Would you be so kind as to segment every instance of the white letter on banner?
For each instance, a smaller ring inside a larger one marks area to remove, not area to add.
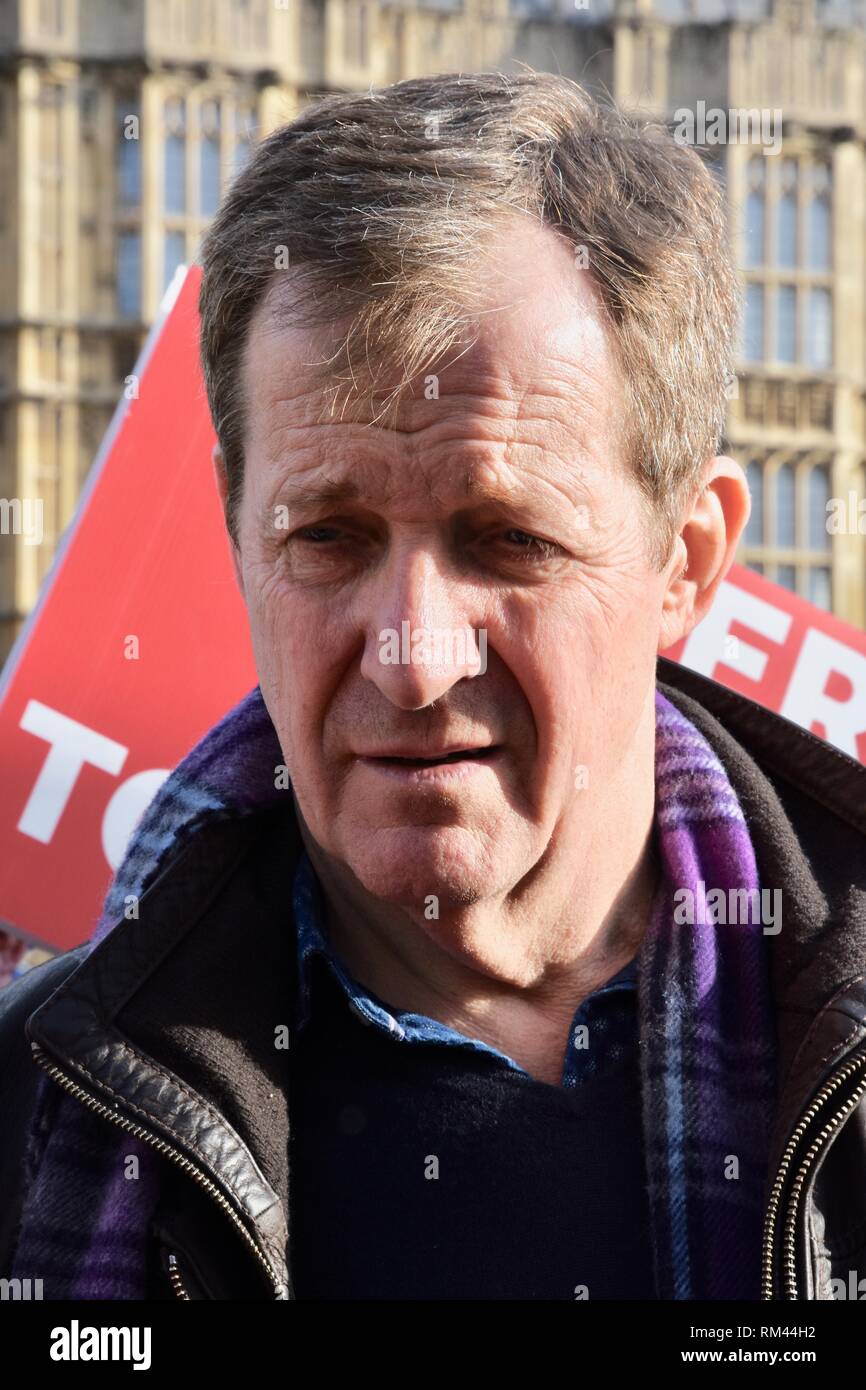
[[[866,657],[855,649],[834,639],[817,629],[810,629],[806,634],[780,713],[808,730],[816,720],[823,724],[829,742],[854,758],[858,758],[857,738],[866,732]],[[848,678],[853,688],[851,699],[844,701],[831,698],[824,693],[828,678],[833,671]]]
[[[133,831],[144,812],[169,774],[168,769],[151,769],[133,775],[119,786],[112,795],[105,812],[102,827],[102,844],[106,859],[115,871],[119,868]]]
[[[710,611],[696,627],[686,641],[680,660],[684,666],[712,678],[717,664],[725,659],[725,643],[732,621],[737,621],[781,645],[787,637],[792,620],[789,614],[729,582],[723,582]],[[739,651],[735,662],[726,663],[757,684],[763,679],[768,655],[739,637]]]
[[[32,698],[26,706],[20,725],[23,730],[48,742],[51,746],[17,826],[20,832],[42,843],[50,843],[83,766],[87,763],[113,775],[120,773],[128,753],[127,748]]]

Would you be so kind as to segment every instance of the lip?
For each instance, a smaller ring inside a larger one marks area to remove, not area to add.
[[[441,758],[463,751],[470,753],[485,752],[489,749],[494,749],[497,745],[493,744],[485,745],[478,745],[463,742],[459,743],[454,742],[437,748],[426,748],[419,746],[412,747],[390,748],[369,751],[355,756],[369,760],[393,758],[418,759],[430,759]]]
[[[481,774],[486,770],[495,767],[502,757],[502,748],[492,745],[484,757],[471,756],[448,763],[433,763],[425,765],[400,764],[386,759],[399,755],[371,756],[360,756],[356,759],[360,765],[381,776],[405,785],[421,785],[432,782],[458,781]],[[428,752],[422,756],[444,756],[444,754],[432,754]],[[457,748],[446,750],[450,752],[461,751]],[[410,757],[407,753],[400,757]]]

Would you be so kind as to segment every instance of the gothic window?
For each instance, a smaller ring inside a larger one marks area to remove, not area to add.
[[[827,506],[830,496],[830,470],[828,465],[814,465],[808,474],[808,534],[809,548],[818,551],[827,550],[828,536],[826,525],[827,517]]]
[[[743,359],[827,370],[833,367],[832,224],[832,170],[829,160],[804,155],[775,161],[760,155],[747,160],[741,194],[743,201],[742,265],[746,273],[746,297],[742,347]]]
[[[808,292],[807,332],[806,337],[806,358],[808,365],[820,369],[828,369],[832,364],[833,355],[832,346],[832,298],[830,289],[813,287]]]
[[[763,492],[764,479],[763,468],[758,460],[750,459],[746,468],[747,479],[751,496],[751,511],[744,538],[745,544],[759,547],[763,544],[764,534],[764,515]]]
[[[764,357],[764,289],[762,285],[751,283],[747,287],[745,309],[744,334],[744,355],[749,361],[761,361]]]
[[[232,163],[234,172],[238,173],[246,162],[250,155],[256,132],[256,116],[254,108],[250,106],[244,106],[236,109],[234,116],[234,147]]]
[[[797,233],[798,213],[797,184],[797,162],[792,159],[784,159],[781,171],[781,192],[776,209],[776,265],[785,269],[794,269],[798,263],[798,237]]]
[[[206,217],[213,216],[218,207],[220,195],[220,107],[216,101],[208,101],[202,106],[200,116],[201,133],[199,151],[199,213]]]
[[[764,265],[766,256],[765,250],[766,240],[766,159],[762,156],[749,160],[747,176],[747,193],[745,209],[745,265],[749,267],[759,267]]]
[[[172,100],[166,103],[165,113],[164,162],[164,176],[163,191],[165,212],[181,214],[186,211],[186,131],[184,105],[181,100]]]
[[[164,238],[163,265],[163,292],[167,288],[179,266],[185,263],[186,255],[186,241],[185,232],[178,230],[166,230]]]
[[[743,461],[752,500],[751,514],[742,538],[740,558],[748,567],[827,610],[832,610],[832,541],[826,527],[827,505],[831,490],[831,460],[810,453],[779,458],[755,454]]]
[[[796,544],[795,478],[793,463],[787,463],[778,468],[775,478],[776,545],[781,548],[793,548]]]
[[[139,318],[141,314],[141,234],[136,230],[119,231],[117,243],[116,280],[117,307],[120,317]]]
[[[832,611],[832,592],[831,569],[827,567],[811,567],[808,572],[808,583],[807,596],[810,602],[827,611]]]
[[[776,292],[776,361],[794,363],[797,359],[797,294],[795,285],[779,285]]]
[[[827,271],[831,270],[831,207],[830,198],[831,182],[829,165],[822,163],[813,165],[809,173],[809,199],[807,207],[807,267],[812,270]]]
[[[118,97],[115,108],[116,118],[117,182],[118,202],[123,208],[137,207],[141,201],[141,168],[140,117],[137,97]]]

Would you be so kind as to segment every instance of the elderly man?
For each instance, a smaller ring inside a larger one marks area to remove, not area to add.
[[[593,101],[562,77],[482,73],[426,78],[320,102],[265,140],[229,192],[203,246],[202,359],[218,444],[214,458],[238,582],[247,607],[260,684],[174,771],[137,829],[92,941],[27,975],[2,998],[5,1067],[4,1268],[54,1298],[543,1299],[831,1298],[866,1270],[866,911],[864,768],[750,701],[658,658],[708,613],[750,512],[742,469],[719,452],[738,308],[719,191],[696,152]]]

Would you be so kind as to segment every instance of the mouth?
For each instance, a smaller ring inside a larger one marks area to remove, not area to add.
[[[448,765],[466,761],[482,761],[493,757],[498,750],[497,744],[484,747],[462,749],[427,757],[408,757],[391,755],[376,757],[368,760],[387,765],[414,767],[419,767]]]
[[[388,755],[360,756],[358,762],[375,773],[411,785],[421,785],[442,780],[452,781],[478,775],[484,775],[484,768],[491,768],[497,764],[502,753],[502,745],[490,745],[481,747],[454,749],[442,753],[425,756]]]

